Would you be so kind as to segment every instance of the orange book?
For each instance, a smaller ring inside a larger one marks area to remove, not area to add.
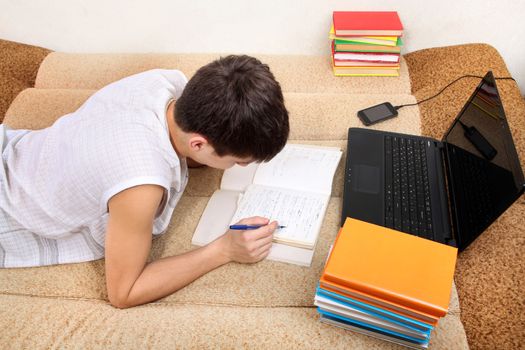
[[[435,326],[437,325],[439,318],[435,316],[397,304],[380,299],[375,298],[334,282],[328,281],[325,278],[323,274],[320,279],[320,286],[324,289],[368,304],[377,307],[382,308],[409,318]],[[343,229],[342,227],[339,231],[335,241],[339,238]]]
[[[322,281],[345,287],[377,300],[403,306],[408,309],[416,310],[423,314],[427,314],[437,317],[445,316],[448,311],[449,302],[457,254],[457,248],[452,247],[415,236],[347,217],[334,245],[322,276]]]
[[[320,279],[320,287],[324,289],[368,304],[377,307],[396,313],[409,318],[435,326],[438,324],[439,317],[403,306],[392,302],[376,298],[350,288],[331,281],[327,281],[323,274]],[[334,247],[343,230],[342,227],[338,233],[335,240]],[[330,255],[327,260],[328,263]]]

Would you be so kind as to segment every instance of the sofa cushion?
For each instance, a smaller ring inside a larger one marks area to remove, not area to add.
[[[316,141],[333,140],[347,140],[348,127],[363,127],[356,115],[358,110],[389,100],[394,105],[412,103],[416,102],[412,94],[392,94],[378,93],[374,94],[356,93],[347,94],[327,93],[295,93],[283,92],[290,119],[290,134],[289,139],[293,141],[308,140]],[[58,118],[77,109],[96,90],[80,89],[48,89],[30,88],[23,91],[16,97],[6,114],[4,123],[14,128],[39,129],[49,126]],[[392,119],[373,125],[372,129],[387,130],[398,132],[404,131],[416,134],[420,134],[420,122],[419,111],[417,107],[409,107],[399,110],[399,118]]]
[[[356,116],[357,111],[366,107],[385,101],[390,101],[394,104],[415,103],[414,96],[407,94],[356,94],[316,93],[291,93],[285,92],[284,96],[290,117],[290,142],[299,143],[314,143],[339,147],[345,152],[348,127],[363,126]],[[5,123],[13,128],[39,129],[49,126],[58,118],[77,109],[96,90],[76,89],[47,89],[31,88],[25,90],[17,96],[6,114]],[[219,187],[222,171],[206,168],[190,170],[190,180],[185,194],[201,196],[209,196]],[[418,107],[400,109],[399,117],[371,126],[375,129],[420,134],[421,127]],[[332,195],[338,197],[342,195],[344,161],[341,161],[334,177]]]
[[[134,349],[138,348],[157,349],[170,349],[174,348],[195,349],[219,348],[224,349],[254,348],[259,349],[356,349],[360,350],[401,349],[393,344],[321,323],[314,308],[281,307],[271,308],[228,306],[187,305],[182,303],[175,305],[152,304],[125,310],[116,310],[107,304],[90,300],[72,300],[49,298],[31,298],[13,295],[0,295],[0,313],[4,315],[1,324],[9,326],[11,338],[0,338],[12,348],[28,349],[49,348],[73,348]],[[467,349],[468,345],[458,314],[451,314],[441,320],[430,341],[429,349]]]
[[[98,89],[111,82],[136,73],[154,68],[179,69],[188,77],[192,76],[197,69],[221,56],[209,54],[77,54],[54,52],[46,57],[41,66],[35,84],[35,88]],[[271,70],[279,82],[284,92],[356,93],[364,93],[411,94],[411,88],[406,63],[401,59],[400,77],[357,77],[353,79],[346,79],[342,77],[336,77],[332,74],[329,57],[325,56],[256,55],[260,60],[270,66]]]

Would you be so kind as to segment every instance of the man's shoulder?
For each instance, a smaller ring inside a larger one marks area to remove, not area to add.
[[[150,89],[153,87],[168,87],[183,88],[188,81],[185,75],[181,71],[172,69],[164,69],[156,68],[137,73],[124,77],[105,86],[94,94],[98,96],[102,95],[113,94],[125,91],[134,91],[146,89]]]
[[[157,68],[144,71],[124,78],[109,85],[102,89],[99,93],[114,99],[121,96],[127,101],[135,101],[150,97],[157,101],[158,98],[168,92],[176,98],[180,96],[188,81],[185,75],[179,70]]]
[[[154,68],[156,69],[152,69],[139,73],[135,74],[134,76],[146,78],[161,79],[165,79],[171,82],[176,84],[180,83],[185,84],[188,80],[184,73],[182,71],[174,69],[170,69]]]
[[[153,184],[143,184],[123,189],[111,197],[108,201],[108,205],[110,213],[113,211],[117,210],[121,212],[133,213],[134,216],[143,214],[147,217],[153,218],[165,195],[166,189],[159,185]]]

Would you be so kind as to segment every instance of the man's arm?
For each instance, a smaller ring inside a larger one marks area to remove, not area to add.
[[[116,307],[125,308],[150,302],[168,295],[185,286],[206,273],[230,261],[247,262],[257,262],[268,255],[276,223],[272,223],[257,230],[236,232],[230,231],[208,245],[177,256],[173,256],[146,263],[150,251],[154,216],[161,201],[165,189],[155,185],[142,185],[125,190],[112,197],[109,202],[109,218],[106,236],[106,278],[109,301]],[[252,218],[244,221],[253,224],[267,224],[268,220],[261,218]]]

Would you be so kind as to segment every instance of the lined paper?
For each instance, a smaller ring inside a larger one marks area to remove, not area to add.
[[[318,233],[326,208],[328,200],[327,195],[268,187],[267,186],[251,185],[240,198],[237,210],[231,222],[232,224],[238,222],[240,219],[253,216],[261,216],[269,218],[272,221],[278,221],[279,225],[283,225],[287,227],[275,231],[274,236],[274,240],[302,246],[314,246]]]
[[[341,157],[341,151],[337,148],[332,148],[326,147],[322,148],[305,145],[299,145],[289,144],[275,157],[269,162],[265,163],[261,163],[257,169],[253,182],[255,184],[328,194],[331,192],[333,174],[334,174]]]

